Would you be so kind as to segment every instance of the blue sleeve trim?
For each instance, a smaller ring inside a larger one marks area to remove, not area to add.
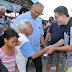
[[[32,47],[30,43],[29,42],[25,42],[20,48],[20,50],[25,57],[26,58],[27,58],[33,55],[34,53],[35,55],[35,52]]]

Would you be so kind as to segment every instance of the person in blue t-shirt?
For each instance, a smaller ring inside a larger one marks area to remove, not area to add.
[[[33,59],[35,59],[43,54],[49,50],[46,48],[43,49],[43,50],[36,52],[34,50],[30,43],[29,39],[27,38],[31,33],[32,35],[33,29],[32,24],[27,20],[23,20],[19,22],[16,26],[16,31],[19,35],[20,37],[18,39],[21,43],[21,45],[17,46],[16,47],[16,48],[18,52],[17,57],[16,55],[16,60],[18,68],[20,72],[26,72],[26,63],[28,58],[31,57]]]
[[[44,41],[44,35],[43,37],[44,33],[41,19],[38,17],[42,12],[44,8],[44,7],[41,3],[37,2],[31,6],[31,10],[28,12],[22,14],[18,16],[14,22],[11,27],[12,27],[14,30],[16,26],[20,21],[26,19],[24,20],[29,20],[31,22],[33,29],[33,30],[32,34],[28,36],[28,38],[32,47],[33,48],[35,52],[37,52],[41,50],[40,45],[40,41],[45,48],[46,46],[46,45]],[[35,59],[33,59],[34,65],[35,63],[36,71],[37,72],[42,72],[42,60],[41,56]]]

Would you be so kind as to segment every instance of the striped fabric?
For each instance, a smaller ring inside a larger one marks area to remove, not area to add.
[[[0,59],[2,60],[2,64],[7,68],[9,72],[15,72],[16,61],[16,57],[17,51],[15,48],[15,54],[13,56],[9,56],[5,54],[1,48],[0,49]]]

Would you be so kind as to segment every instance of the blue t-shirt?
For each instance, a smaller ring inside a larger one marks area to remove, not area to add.
[[[19,36],[21,36],[17,39],[21,42],[21,45],[20,46],[16,46],[16,48],[18,52],[18,54],[22,55],[23,54],[25,58],[31,57],[34,53],[35,55],[35,52],[32,47],[29,41],[29,40],[24,34],[20,33]]]
[[[29,58],[30,57],[34,54],[35,54],[35,52],[32,47],[30,43],[29,42],[25,42],[20,48],[20,50],[25,57],[25,58]]]

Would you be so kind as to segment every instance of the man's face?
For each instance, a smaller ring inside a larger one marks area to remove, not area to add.
[[[64,25],[64,19],[63,14],[61,17],[56,11],[55,16],[55,18],[59,25]]]
[[[27,29],[26,30],[26,31],[28,35],[32,34],[33,30],[33,29],[32,25],[29,21]]]
[[[41,6],[40,5],[41,4],[36,5],[35,9],[32,5],[31,10],[31,15],[33,19],[35,19],[41,14],[43,10]]]
[[[5,10],[1,10],[1,15],[4,16],[5,14]]]

